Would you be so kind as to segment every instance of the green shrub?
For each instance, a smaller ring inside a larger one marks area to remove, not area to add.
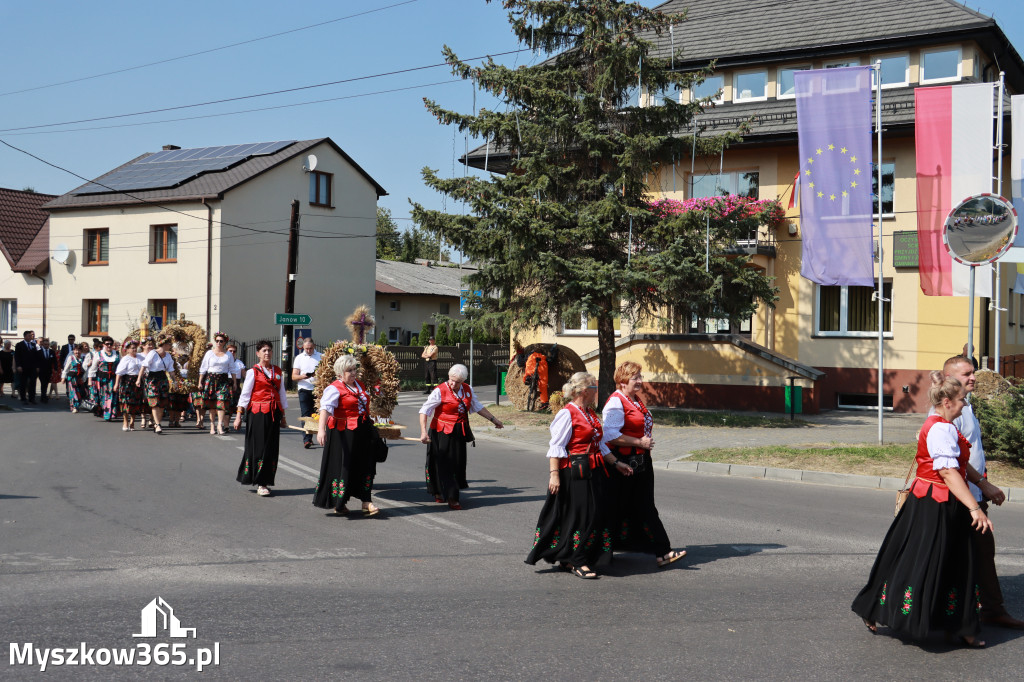
[[[417,335],[412,335],[410,339],[410,346],[416,346],[420,345],[419,336]]]
[[[972,396],[971,403],[981,425],[985,454],[988,459],[1008,461],[1020,465],[1024,465],[1024,386],[1014,386],[1005,393],[985,399]]]

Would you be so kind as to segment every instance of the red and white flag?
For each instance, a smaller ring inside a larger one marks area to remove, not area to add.
[[[993,174],[994,83],[950,86],[922,87],[915,89],[915,124],[917,209],[920,283],[925,296],[968,296],[970,267],[954,262],[943,246],[942,231],[945,220],[952,208],[971,195],[991,191]],[[975,296],[992,297],[992,269],[990,265],[977,266]]]
[[[788,209],[792,209],[796,206],[797,200],[798,195],[800,190],[800,173],[799,171],[794,175],[793,190],[788,205]]]

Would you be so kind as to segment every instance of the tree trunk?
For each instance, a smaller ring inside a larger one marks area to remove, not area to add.
[[[602,407],[610,395],[616,388],[614,381],[614,375],[616,364],[615,333],[610,303],[598,316],[597,322],[599,347],[598,400],[598,409]]]

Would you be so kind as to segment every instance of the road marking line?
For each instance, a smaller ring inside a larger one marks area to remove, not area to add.
[[[291,466],[306,472],[315,476],[319,476],[319,471],[315,469],[309,467],[301,463],[291,459],[279,456],[279,462],[283,462]]]

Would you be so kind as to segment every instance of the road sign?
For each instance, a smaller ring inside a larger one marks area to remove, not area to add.
[[[311,315],[299,314],[276,313],[274,325],[298,325],[307,326],[311,324],[312,320]]]

